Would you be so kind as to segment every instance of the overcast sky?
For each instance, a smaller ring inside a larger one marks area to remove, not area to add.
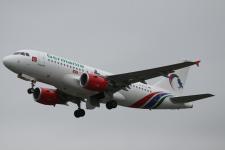
[[[184,94],[213,93],[215,97],[196,102],[193,109],[183,110],[143,110],[120,107],[114,110],[108,111],[103,104],[100,109],[88,110],[84,118],[77,119],[72,115],[77,105],[49,107],[37,103],[25,92],[31,83],[17,79],[15,74],[6,69],[1,62],[0,72],[1,76],[0,81],[0,150],[38,150],[42,149],[67,150],[87,150],[91,149],[124,150],[150,149],[159,150],[169,149],[178,150],[198,150],[225,149],[225,100],[223,95],[225,84],[225,68],[225,0],[219,0],[121,0],[78,0],[64,1],[46,0],[40,1],[22,0],[18,1],[0,0],[0,58],[12,53],[17,50],[26,48],[44,51],[77,60],[82,63],[96,67],[114,73],[120,73],[151,68],[183,61],[187,59],[191,60],[202,59],[200,67],[192,67],[186,85]],[[49,86],[38,83],[37,86]],[[154,83],[158,78],[149,82]]]

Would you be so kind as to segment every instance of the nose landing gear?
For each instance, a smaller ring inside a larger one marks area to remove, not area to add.
[[[34,87],[36,83],[35,79],[34,81],[33,79],[31,82],[31,89],[30,87],[27,91],[28,94],[33,94],[34,92]]]

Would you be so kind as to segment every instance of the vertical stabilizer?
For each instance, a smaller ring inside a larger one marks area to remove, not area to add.
[[[175,71],[175,72],[168,74],[168,76],[166,77],[164,77],[158,82],[153,86],[155,86],[161,89],[169,92],[173,94],[178,94],[178,95],[182,93],[183,89],[184,88],[187,77],[190,67],[185,67],[187,68],[183,68]]]

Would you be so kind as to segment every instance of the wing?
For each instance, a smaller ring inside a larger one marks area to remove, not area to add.
[[[195,65],[199,65],[200,61],[196,61],[194,62],[190,61],[186,61],[184,62],[175,64],[161,67],[150,69],[139,71],[115,75],[107,76],[107,80],[109,80],[111,84],[111,88],[110,90],[114,92],[119,90],[121,89],[125,89],[127,86],[128,88],[130,84],[138,82],[145,82],[145,80],[161,76],[166,76],[170,73],[174,72],[176,70],[190,66]]]
[[[67,102],[71,102],[77,104],[78,104],[82,101],[85,102],[85,101],[82,97],[78,97],[70,95],[58,89],[57,90],[57,91],[59,95],[61,101],[60,104],[68,105],[67,104]]]

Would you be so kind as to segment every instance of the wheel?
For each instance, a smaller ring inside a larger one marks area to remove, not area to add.
[[[30,94],[34,93],[34,89],[33,88],[29,88],[27,91],[29,95]]]
[[[112,108],[116,108],[117,106],[117,102],[115,101],[113,101],[111,102]]]
[[[113,100],[114,101],[110,101],[106,103],[106,108],[109,109],[116,108],[117,106],[117,102]]]
[[[85,111],[83,109],[79,109],[74,112],[74,116],[77,118],[85,116]]]
[[[85,115],[85,110],[81,109],[79,110],[80,112],[80,117],[86,116]]]
[[[111,104],[110,106],[110,102],[107,102],[106,104],[106,108],[110,110],[111,108],[112,110]]]
[[[74,115],[77,119],[78,118],[80,117],[79,112],[77,109],[75,112],[74,110]]]

